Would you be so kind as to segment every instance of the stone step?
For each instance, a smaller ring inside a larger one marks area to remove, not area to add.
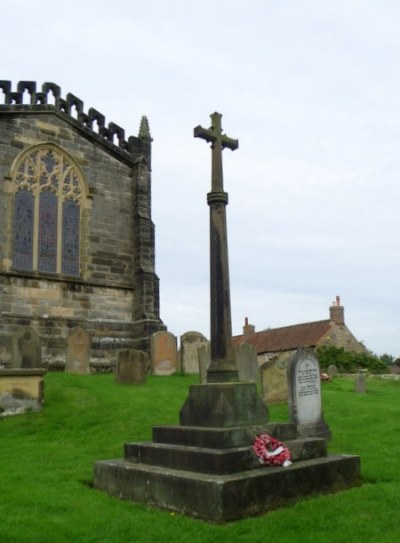
[[[182,445],[176,445],[147,442],[127,443],[124,448],[124,458],[132,462],[165,467],[175,469],[220,475],[260,468],[259,459],[253,451],[252,446],[229,448],[219,450],[201,447],[194,447]],[[285,441],[292,455],[293,462],[326,456],[326,440],[319,438],[306,438],[301,440]]]
[[[260,466],[256,469],[225,475],[214,475],[131,462],[121,459],[97,462],[94,467],[94,487],[122,499],[128,499],[172,511],[176,511],[209,521],[219,523],[259,514],[277,508],[305,497],[318,494],[335,492],[356,486],[361,485],[360,466],[360,457],[350,455],[338,455],[297,462],[286,468]]]
[[[266,433],[282,441],[292,440],[296,438],[296,427],[294,423],[268,423],[261,425],[243,426],[224,428],[212,428],[193,426],[157,426],[153,427],[153,442],[171,444],[212,448],[221,449],[246,446],[253,442],[256,435]]]

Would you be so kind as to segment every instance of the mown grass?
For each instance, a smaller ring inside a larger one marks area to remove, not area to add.
[[[179,410],[187,396],[188,386],[198,381],[196,377],[150,377],[146,386],[123,386],[115,383],[112,375],[81,376],[51,373],[46,376],[45,408],[40,412],[0,419],[0,543],[59,543],[68,542],[146,543],[171,541],[175,543],[242,542],[250,543],[270,541],[316,543],[360,542],[395,543],[400,537],[398,513],[400,506],[400,383],[369,379],[367,394],[355,394],[352,379],[339,379],[323,385],[323,402],[325,418],[333,434],[329,447],[331,452],[360,454],[361,458],[363,486],[340,493],[301,500],[292,506],[257,517],[217,526],[183,516],[116,499],[90,487],[94,461],[121,456],[124,442],[150,440],[152,425],[177,423]],[[287,421],[287,404],[270,407],[270,420]]]

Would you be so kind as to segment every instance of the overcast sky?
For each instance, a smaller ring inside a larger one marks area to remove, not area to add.
[[[205,197],[210,188],[211,151],[205,141],[192,138],[195,125],[210,126],[210,113],[220,111],[225,134],[240,141],[238,151],[224,150],[224,186],[230,197],[227,209],[233,333],[240,334],[245,316],[258,330],[329,318],[328,306],[340,294],[348,327],[373,353],[400,356],[400,2],[396,0],[117,0],[15,0],[1,4],[2,38],[0,79],[12,80],[14,88],[19,80],[50,81],[61,86],[63,97],[70,91],[84,101],[86,111],[92,106],[126,130],[126,136],[137,135],[142,114],[148,117],[153,138],[153,219],[156,225],[156,271],[160,278],[161,316],[170,331],[179,336],[188,330],[198,330],[209,338],[209,210]]]

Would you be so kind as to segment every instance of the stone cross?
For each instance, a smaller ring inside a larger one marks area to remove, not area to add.
[[[207,382],[218,382],[239,381],[238,372],[232,342],[232,334],[228,254],[226,215],[226,206],[228,202],[228,195],[223,189],[222,151],[226,146],[232,150],[238,149],[238,140],[231,139],[222,133],[221,122],[222,115],[216,112],[211,115],[212,125],[208,130],[198,125],[194,130],[194,137],[199,137],[211,143],[212,155],[212,190],[207,196],[207,201],[210,207],[210,309],[211,331],[211,361],[207,374]]]

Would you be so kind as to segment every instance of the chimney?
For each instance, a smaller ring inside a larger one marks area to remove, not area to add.
[[[344,308],[341,304],[340,300],[340,296],[336,296],[336,301],[332,302],[332,304],[329,309],[330,311],[330,321],[334,323],[339,325],[341,324],[345,324],[344,317]]]
[[[253,325],[248,324],[248,319],[249,318],[245,317],[245,323],[243,327],[243,336],[245,341],[252,335],[255,333],[255,326]]]

